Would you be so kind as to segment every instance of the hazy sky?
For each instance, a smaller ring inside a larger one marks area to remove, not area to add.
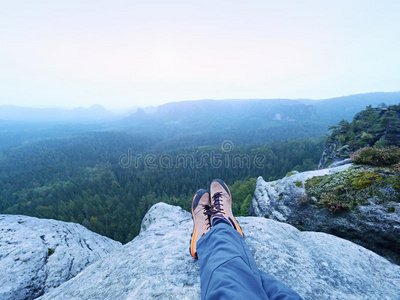
[[[143,106],[181,100],[212,98],[324,98],[371,91],[400,91],[400,0],[388,0],[313,0],[272,1],[264,0],[185,0],[180,1],[90,0],[0,0],[0,105],[9,104],[28,106],[87,106],[96,103],[112,108],[138,105]]]

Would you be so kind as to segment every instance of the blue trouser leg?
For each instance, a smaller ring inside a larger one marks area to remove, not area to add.
[[[200,239],[197,244],[197,252],[200,266],[201,288],[201,299],[248,299],[255,300],[259,299],[280,300],[294,300],[302,299],[299,295],[281,282],[268,275],[264,272],[260,272],[248,247],[244,240],[237,231],[227,224],[221,223],[212,228],[209,232]]]

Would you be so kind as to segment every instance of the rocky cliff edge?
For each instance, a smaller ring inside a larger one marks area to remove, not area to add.
[[[259,267],[263,270],[281,280],[307,299],[399,299],[400,291],[400,267],[379,256],[373,252],[346,240],[325,233],[303,232],[290,225],[261,217],[242,217],[237,219],[243,228],[249,246]],[[72,279],[41,297],[40,300],[55,299],[200,299],[200,283],[198,262],[189,256],[188,250],[192,225],[191,215],[179,207],[158,203],[151,208],[143,219],[141,232],[135,239],[88,267]]]
[[[0,269],[2,273],[0,277],[0,299],[5,300],[34,299],[50,291],[76,275],[92,263],[106,256],[121,246],[121,244],[98,234],[92,232],[78,224],[64,222],[46,219],[40,219],[32,217],[13,215],[0,215]]]

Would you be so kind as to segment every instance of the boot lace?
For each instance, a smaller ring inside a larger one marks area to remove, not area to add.
[[[211,228],[210,213],[210,208],[212,208],[208,205],[203,205],[203,213],[205,217],[206,225],[206,230],[207,230]]]
[[[209,218],[214,215],[220,213],[224,214],[225,216],[225,212],[223,208],[223,202],[221,198],[222,193],[221,192],[217,192],[212,196],[213,202],[212,201],[212,206],[207,206],[206,204],[204,214],[208,216]]]

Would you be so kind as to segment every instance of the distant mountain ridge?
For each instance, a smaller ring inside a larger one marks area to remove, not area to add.
[[[388,105],[400,103],[400,92],[392,93],[374,93],[354,95],[321,100],[297,99],[299,100],[281,99],[216,100],[205,100],[174,102],[154,107],[150,113],[146,108],[140,109],[133,114],[121,121],[121,125],[136,132],[142,132],[153,135],[163,132],[163,136],[170,139],[197,140],[208,138],[220,141],[228,139],[240,144],[260,144],[283,140],[319,137],[325,134],[329,126],[337,123],[342,119],[351,120],[354,115],[369,105],[376,106],[382,102]]]
[[[0,106],[0,120],[9,121],[19,121],[39,123],[45,123],[49,122],[64,123],[68,122],[79,123],[87,123],[103,121],[110,121],[115,119],[116,115],[100,105],[95,104],[89,107],[79,107],[71,109],[55,108],[44,108],[22,107],[11,105]]]
[[[0,134],[0,140],[10,141],[10,133],[20,125],[30,129],[34,124],[43,125],[67,125],[74,124],[80,126],[75,132],[98,131],[123,131],[129,133],[140,134],[154,139],[160,142],[160,148],[173,144],[183,147],[207,145],[217,146],[224,140],[230,140],[236,145],[263,145],[275,142],[297,139],[318,138],[326,134],[329,126],[337,123],[342,119],[351,120],[354,115],[369,105],[376,106],[381,103],[389,105],[400,103],[400,91],[391,93],[372,93],[346,96],[322,100],[299,99],[293,100],[288,99],[204,100],[172,102],[157,106],[150,106],[143,108],[132,107],[131,114],[127,116],[126,112],[117,114],[109,111],[100,105],[96,105],[86,108],[79,108],[67,110],[52,108],[41,109],[10,106],[0,106],[0,124],[5,131]],[[20,141],[32,141],[31,132],[19,132],[19,137],[11,136],[14,144]],[[53,128],[48,127],[46,136],[52,136]],[[67,127],[66,132],[64,136],[70,134]],[[30,127],[25,125],[30,122]],[[12,142],[0,143],[9,144]]]
[[[252,116],[253,121],[260,117],[277,121],[297,121],[301,119],[321,120],[327,124],[336,123],[342,119],[349,120],[359,111],[370,105],[375,106],[383,102],[389,105],[400,103],[400,92],[373,92],[318,100],[304,99],[287,99],[283,98],[269,99],[231,99],[215,100],[211,99],[170,102],[157,106],[149,106],[139,109],[134,105],[129,109],[113,112],[100,105],[96,104],[89,107],[79,107],[70,109],[56,108],[46,108],[24,107],[13,105],[6,105],[0,106],[0,121],[53,122],[73,122],[77,123],[104,122],[116,121],[122,118],[125,124],[136,124],[144,119],[162,123],[173,120],[175,124],[181,124],[187,121],[193,122],[195,117],[219,118],[223,114],[239,120]]]
[[[152,111],[148,112],[146,108],[140,111],[135,112],[126,119],[128,121],[134,121],[139,114],[142,118],[144,114],[152,115],[152,119],[165,119],[170,118],[181,119],[184,115],[188,118],[194,114],[201,114],[205,111],[211,117],[218,117],[222,113],[232,113],[234,116],[255,115],[263,114],[264,117],[273,117],[282,110],[289,117],[296,120],[302,117],[323,118],[329,124],[336,120],[345,119],[351,119],[355,114],[369,105],[375,106],[381,103],[391,105],[400,103],[400,92],[378,92],[374,93],[358,94],[319,100],[301,99],[236,99],[214,100],[211,99],[174,102],[167,103],[156,107],[152,107]],[[295,112],[291,109],[295,107]],[[300,111],[296,110],[300,108]]]

